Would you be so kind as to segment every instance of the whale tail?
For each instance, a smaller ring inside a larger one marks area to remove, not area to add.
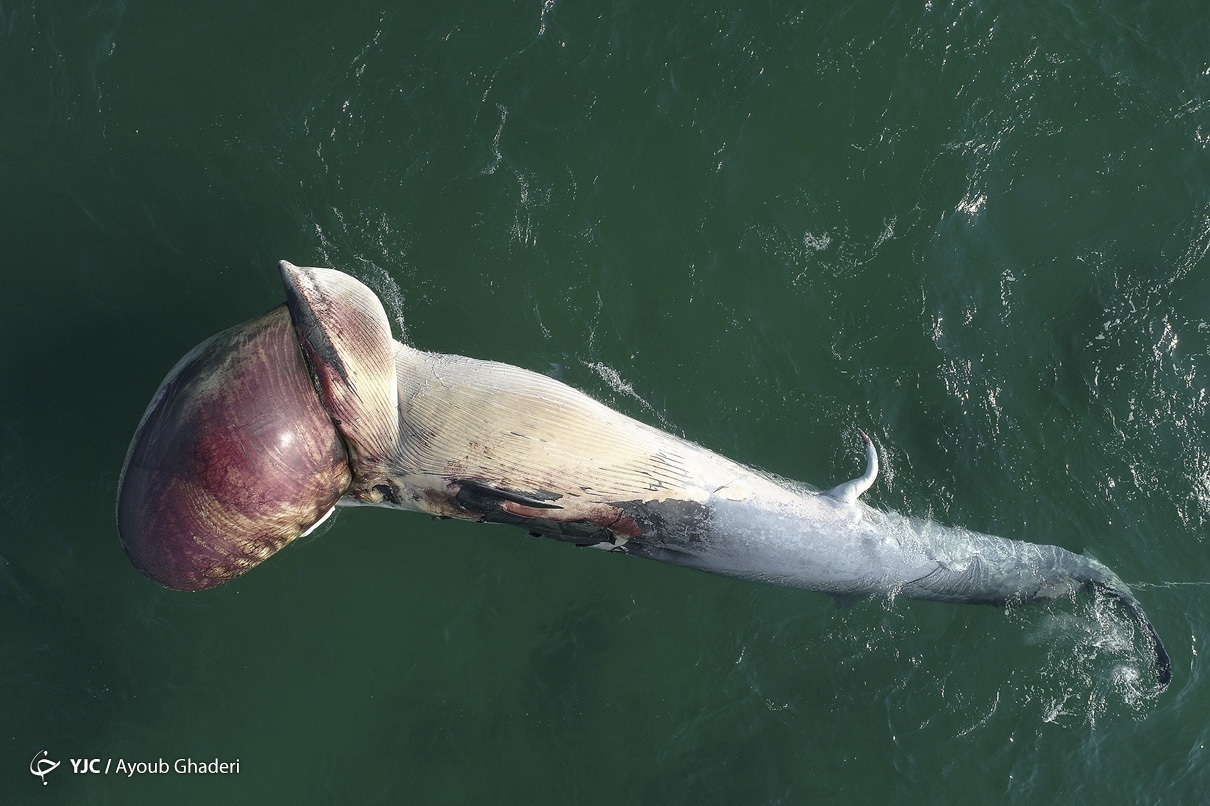
[[[1067,569],[1073,581],[1115,600],[1138,627],[1143,631],[1152,647],[1155,658],[1154,669],[1162,692],[1172,681],[1172,666],[1170,657],[1157,631],[1145,613],[1142,606],[1129,587],[1111,569],[1094,559],[1059,549],[1062,567]]]
[[[1108,567],[1096,560],[1053,545],[1034,544],[977,533],[955,527],[945,527],[930,521],[907,519],[915,538],[915,545],[928,552],[931,562],[927,572],[901,586],[897,593],[908,598],[958,603],[1002,605],[1049,601],[1072,595],[1085,588],[1100,592],[1115,600],[1146,635],[1153,648],[1156,674],[1162,691],[1172,680],[1171,660],[1157,632],[1129,587]]]
[[[1167,689],[1172,679],[1172,667],[1171,660],[1158,633],[1146,615],[1141,605],[1130,590],[1119,579],[1116,584],[1093,580],[1089,585],[1116,600],[1139,627],[1143,630],[1152,646],[1155,657],[1155,669],[1161,691]]]

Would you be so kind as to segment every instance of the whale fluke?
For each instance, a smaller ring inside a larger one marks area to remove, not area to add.
[[[1156,656],[1155,669],[1161,690],[1167,689],[1172,679],[1172,662],[1157,631],[1143,610],[1141,605],[1129,590],[1123,586],[1119,588],[1102,583],[1095,583],[1096,587],[1102,590],[1118,601],[1132,618],[1145,632]]]

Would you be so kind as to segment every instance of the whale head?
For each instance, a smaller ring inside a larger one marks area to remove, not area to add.
[[[393,348],[386,316],[375,294],[352,278],[330,270],[299,268],[283,261],[280,266],[288,303],[206,340],[177,363],[158,388],[133,437],[119,483],[116,518],[123,546],[135,566],[154,581],[171,589],[194,591],[213,587],[243,574],[322,521],[350,489],[370,489],[398,435]]]

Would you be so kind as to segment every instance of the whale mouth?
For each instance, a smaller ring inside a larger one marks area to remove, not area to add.
[[[124,548],[135,566],[152,580],[171,589],[193,591],[212,587],[245,573],[315,525],[332,510],[352,479],[345,448],[309,381],[288,313],[283,306],[204,341],[169,372],[145,413],[130,446],[120,480],[117,507],[118,529]]]
[[[350,276],[329,269],[301,268],[282,260],[279,267],[288,303],[204,341],[177,363],[156,392],[135,433],[122,471],[117,502],[118,531],[128,556],[140,571],[166,588],[191,591],[213,587],[245,573],[327,518],[340,499],[376,503],[392,496],[385,463],[398,447],[398,410],[393,341],[382,305],[372,291]]]

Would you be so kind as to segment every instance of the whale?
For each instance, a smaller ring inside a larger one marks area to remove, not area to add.
[[[394,339],[384,308],[375,293],[348,273],[279,262],[286,303],[203,341],[169,371],[139,422],[120,475],[116,510],[119,538],[132,564],[155,583],[181,592],[209,589],[241,576],[326,520],[337,506],[366,505],[516,527],[539,536],[731,577],[825,593],[843,603],[870,596],[1005,606],[1052,602],[1088,588],[1116,603],[1150,646],[1160,691],[1172,681],[1171,661],[1157,632],[1129,587],[1103,563],[1060,547],[1004,538],[870,506],[861,498],[878,480],[876,445],[861,431],[866,466],[860,476],[823,489],[756,470],[619,412],[553,378],[506,363],[424,351]]]

